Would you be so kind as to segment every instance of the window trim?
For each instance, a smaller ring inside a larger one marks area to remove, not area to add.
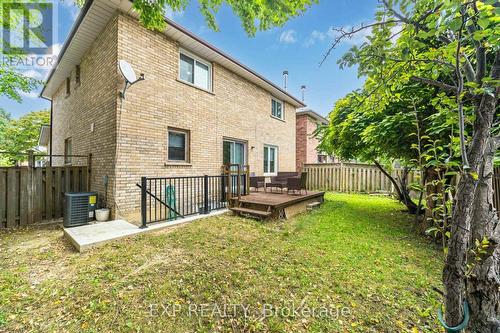
[[[283,101],[274,97],[271,97],[271,117],[278,120],[285,121],[285,105]],[[281,113],[282,117],[281,118],[277,116],[273,115],[273,101],[281,104]]]
[[[183,83],[210,93],[213,93],[213,66],[212,62],[210,62],[204,59],[199,57],[192,53],[181,48],[179,49],[178,64],[178,73],[177,80]],[[208,67],[208,89],[202,87],[195,84],[195,75],[196,61]],[[181,76],[181,54],[192,59],[193,59],[193,83],[182,79]]]
[[[190,134],[190,130],[182,129],[178,128],[168,127],[167,132],[167,154],[166,159],[169,164],[189,164],[190,162],[190,155],[191,151],[190,147],[191,141]],[[184,160],[173,160],[169,159],[169,136],[170,132],[184,134],[185,136],[185,145]]]
[[[248,141],[244,140],[231,138],[227,137],[223,137],[223,138],[222,142],[224,146],[224,142],[228,142],[236,144],[237,143],[242,144],[244,147],[244,161],[242,165],[247,165],[248,163]],[[222,149],[222,164],[224,164],[224,149]]]
[[[265,150],[264,148],[273,148],[275,149],[275,171],[273,172],[265,172],[265,170],[263,167],[263,175],[267,177],[270,176],[277,176],[279,168],[279,146],[270,144],[264,144],[262,153],[264,154]],[[263,163],[265,162],[265,158],[263,158]],[[268,166],[268,171],[269,169],[269,164]],[[268,161],[269,163],[269,158]],[[268,150],[269,153],[269,149]]]
[[[73,152],[72,141],[72,137],[67,137],[64,141],[64,164],[67,165],[71,165],[72,163],[72,156]],[[68,143],[69,141],[71,148],[71,150],[68,155]]]

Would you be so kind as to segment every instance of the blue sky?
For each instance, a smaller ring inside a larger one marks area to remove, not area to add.
[[[350,26],[372,21],[378,0],[320,0],[320,3],[310,8],[304,15],[291,20],[284,27],[258,33],[254,38],[248,37],[242,28],[239,19],[232,13],[230,8],[222,7],[217,16],[220,32],[214,32],[207,27],[195,1],[184,11],[179,13],[169,13],[172,19],[195,33],[279,85],[283,84],[282,71],[286,69],[289,73],[288,86],[291,93],[300,98],[300,85],[306,85],[305,103],[319,113],[325,115],[331,110],[336,100],[362,85],[362,80],[358,79],[355,68],[340,70],[336,62],[352,45],[362,42],[364,35],[342,43],[320,68],[319,64],[333,37],[331,27]],[[54,0],[58,5],[58,25],[56,49],[57,51],[65,40],[78,13],[79,9],[72,5],[71,0]],[[37,92],[23,97],[23,103],[18,103],[0,96],[0,106],[9,112],[16,118],[28,112],[50,107],[47,101],[36,97]],[[30,75],[42,78],[47,74],[48,68],[25,68],[24,70]]]

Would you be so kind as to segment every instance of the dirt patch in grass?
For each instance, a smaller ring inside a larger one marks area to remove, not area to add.
[[[30,229],[0,234],[0,332],[202,332],[438,332],[435,315],[439,298],[431,287],[441,287],[442,255],[427,241],[412,234],[410,217],[400,212],[401,206],[387,198],[356,195],[328,194],[322,209],[286,221],[262,222],[226,215],[216,216],[170,229],[114,242],[83,254],[76,253],[63,238],[61,229]]]

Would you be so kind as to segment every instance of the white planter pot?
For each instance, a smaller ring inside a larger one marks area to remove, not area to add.
[[[108,221],[110,213],[110,210],[106,208],[104,209],[97,209],[95,212],[95,216],[97,221],[99,222],[103,222]]]

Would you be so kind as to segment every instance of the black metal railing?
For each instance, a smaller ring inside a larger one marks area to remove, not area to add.
[[[141,177],[141,184],[136,184],[141,190],[141,228],[147,227],[148,223],[163,221],[173,220],[197,214],[207,214],[213,210],[223,209],[227,207],[228,177],[223,175],[211,176],[205,175],[200,176],[160,177],[153,178]],[[238,182],[240,185],[240,190],[243,195],[247,195],[247,176],[241,175],[240,183],[237,176],[231,176],[231,193],[233,197],[238,192]]]

